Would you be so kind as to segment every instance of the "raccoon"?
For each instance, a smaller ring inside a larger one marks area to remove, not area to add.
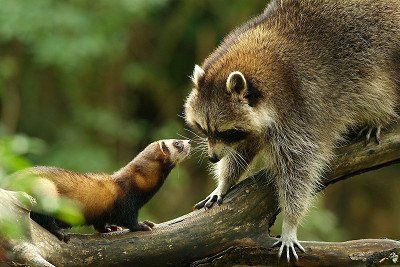
[[[297,228],[311,201],[314,193],[319,186],[324,171],[334,155],[334,149],[349,129],[356,129],[362,125],[368,127],[367,138],[374,136],[378,142],[381,129],[397,119],[400,85],[400,2],[396,0],[287,0],[283,1],[273,0],[266,8],[262,14],[252,19],[228,35],[211,55],[207,57],[201,66],[196,65],[192,75],[193,88],[185,103],[185,120],[189,126],[206,136],[209,160],[216,164],[215,175],[218,184],[215,190],[204,200],[196,204],[197,208],[211,208],[214,203],[221,203],[229,188],[246,175],[247,166],[260,156],[266,159],[266,167],[276,171],[274,182],[277,189],[280,207],[284,217],[281,236],[275,245],[280,245],[279,258],[285,249],[288,262],[291,256],[298,258],[295,248],[305,251],[297,239]]]

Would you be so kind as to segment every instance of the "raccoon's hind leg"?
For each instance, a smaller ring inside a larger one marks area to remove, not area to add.
[[[302,175],[293,173],[293,176],[289,175],[281,177],[277,176],[277,183],[279,198],[279,204],[283,214],[283,219],[281,236],[273,246],[281,245],[277,256],[280,258],[284,250],[286,251],[286,257],[288,262],[290,262],[291,252],[297,261],[299,259],[295,249],[296,245],[304,253],[304,248],[299,244],[297,237],[297,228],[301,218],[307,210],[312,198],[313,186],[312,188],[313,183],[310,177],[305,177]]]
[[[280,248],[278,253],[279,259],[285,250],[288,263],[292,254],[297,261],[298,257],[295,247],[304,252],[304,249],[299,242],[297,238],[297,228],[301,219],[304,215],[309,207],[315,192],[319,185],[320,175],[327,161],[331,154],[331,150],[321,142],[319,146],[316,137],[312,142],[308,140],[302,140],[302,143],[297,142],[298,148],[294,149],[290,147],[282,148],[280,144],[276,144],[277,151],[277,172],[276,183],[278,191],[279,201],[279,205],[283,214],[283,220],[281,236],[273,246],[280,244]]]
[[[62,227],[61,229],[57,223],[56,219],[48,215],[38,213],[34,212],[31,212],[30,216],[32,220],[33,220],[54,235],[60,240],[65,242],[69,242],[70,236],[66,233],[64,233]]]

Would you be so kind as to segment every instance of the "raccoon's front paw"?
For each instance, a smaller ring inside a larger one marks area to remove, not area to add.
[[[216,203],[219,205],[221,205],[223,201],[223,196],[224,198],[225,193],[222,193],[218,188],[212,192],[208,197],[201,201],[197,203],[194,207],[194,209],[200,209],[204,207],[205,208],[210,208]]]
[[[280,259],[282,255],[284,249],[286,249],[286,255],[287,261],[289,264],[290,260],[290,250],[297,261],[298,260],[298,256],[295,249],[296,245],[300,251],[305,252],[305,250],[301,245],[297,239],[296,237],[292,236],[288,235],[290,236],[282,236],[282,237],[278,239],[278,241],[273,244],[272,247],[277,247],[280,243],[280,248],[278,254],[278,258]]]

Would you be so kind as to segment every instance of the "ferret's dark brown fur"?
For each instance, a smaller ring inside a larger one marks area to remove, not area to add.
[[[100,232],[108,232],[107,225],[115,225],[128,228],[132,231],[149,230],[153,227],[153,223],[146,221],[142,223],[138,223],[138,210],[157,192],[176,163],[187,155],[189,145],[187,141],[179,140],[165,140],[172,143],[170,147],[162,141],[152,143],[127,165],[111,175],[103,173],[79,173],[53,167],[35,167],[24,171],[21,173],[38,177],[45,194],[56,196],[63,196],[75,201],[81,208],[87,225],[92,225]],[[50,216],[35,212],[31,212],[31,218],[61,239],[67,239],[61,228],[69,227]],[[177,148],[179,151],[170,151]],[[175,153],[174,158],[171,153]]]

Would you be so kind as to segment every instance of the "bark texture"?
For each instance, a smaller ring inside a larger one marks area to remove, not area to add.
[[[269,181],[273,178],[273,174],[263,171],[243,181],[230,190],[222,205],[208,210],[195,211],[173,220],[160,224],[151,232],[118,232],[110,234],[73,235],[68,243],[63,243],[29,219],[29,205],[23,203],[16,197],[17,193],[0,189],[0,205],[5,207],[21,221],[29,225],[29,231],[24,238],[13,240],[0,239],[0,260],[4,253],[9,258],[8,263],[24,263],[33,266],[80,266],[84,265],[101,266],[163,266],[168,265],[173,266],[190,265],[197,266],[247,264],[251,265],[264,264],[277,265],[277,248],[269,248],[276,240],[268,234],[269,227],[273,224],[278,213],[275,190]],[[300,260],[295,264],[304,266],[321,265],[354,265],[399,264],[400,242],[393,240],[381,239],[383,240],[359,240],[335,243],[319,242],[301,242],[307,252],[299,254]],[[337,156],[324,180],[324,185],[328,185],[360,173],[395,163],[400,160],[400,125],[397,124],[383,134],[379,145],[372,143],[365,145],[363,139],[337,149]],[[285,265],[284,259],[280,262]]]

